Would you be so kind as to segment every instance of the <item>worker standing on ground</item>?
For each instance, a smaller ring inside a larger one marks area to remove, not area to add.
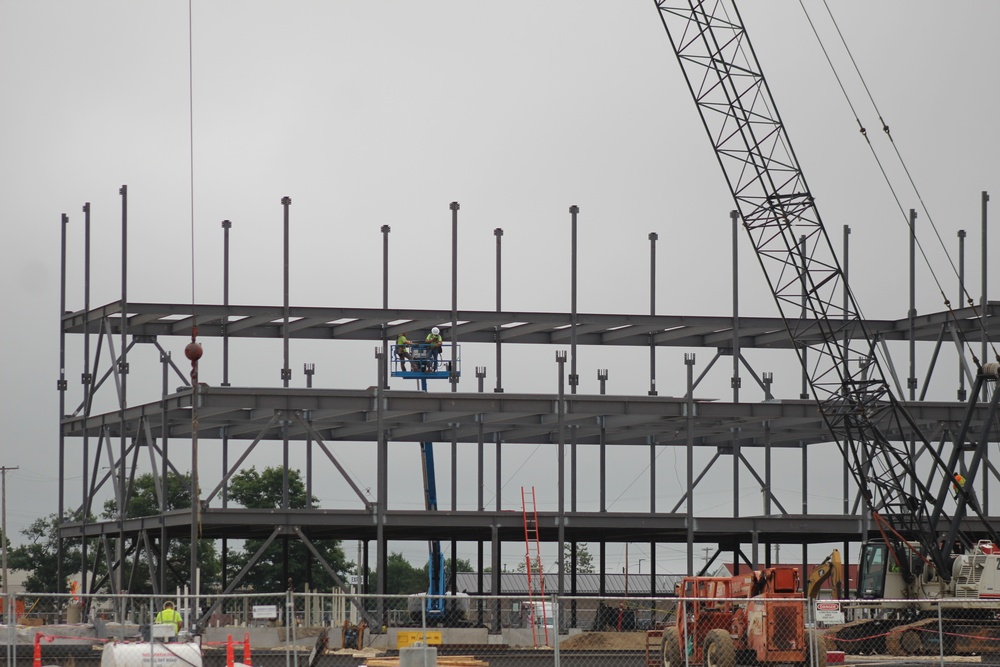
[[[181,614],[174,609],[174,604],[170,601],[166,601],[163,606],[163,608],[157,615],[155,619],[155,623],[160,624],[174,623],[178,632],[180,631],[183,621]]]
[[[396,342],[396,355],[400,363],[400,368],[402,371],[406,371],[406,359],[411,359],[411,367],[412,365],[412,358],[409,349],[411,342],[407,339],[405,331],[398,335]]]
[[[442,347],[443,340],[438,327],[433,327],[425,339],[425,344],[429,349],[432,359],[432,366],[431,371],[436,370],[438,360]]]

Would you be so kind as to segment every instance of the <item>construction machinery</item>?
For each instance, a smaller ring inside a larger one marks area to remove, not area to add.
[[[842,650],[859,653],[906,655],[938,655],[941,651],[954,655],[995,654],[1000,646],[1000,552],[992,542],[984,540],[976,544],[969,554],[954,554],[951,572],[942,577],[931,564],[921,559],[920,544],[912,542],[904,546],[890,541],[864,544],[859,568],[857,596],[860,601],[872,600],[872,606],[858,608],[864,616],[826,630],[828,642]]]
[[[961,362],[973,381],[964,419],[958,424],[939,424],[934,433],[924,433],[902,402],[902,387],[890,387],[890,361],[882,345],[869,332],[810,191],[734,0],[656,0],[656,7],[737,207],[732,215],[742,220],[823,420],[857,486],[854,512],[860,507],[873,524],[865,532],[879,535],[862,550],[859,594],[877,601],[899,593],[901,602],[874,603],[872,614],[884,624],[886,652],[922,652],[945,645],[950,619],[960,625],[978,617],[974,628],[980,636],[992,635],[999,626],[998,607],[973,609],[994,597],[986,574],[998,560],[976,545],[1000,543],[971,490],[981,468],[998,413],[1000,364],[981,362],[966,344],[972,362]],[[914,623],[926,623],[929,611],[916,601],[920,595],[961,600],[943,605],[941,628],[921,627],[928,632],[912,633]],[[956,332],[969,329],[941,294]],[[909,378],[910,400],[916,400],[917,378]],[[964,294],[973,314],[982,317],[972,298]]]
[[[444,625],[465,624],[469,605],[468,596],[447,596],[445,560],[439,539],[428,540],[428,589],[426,593],[410,596],[407,606],[414,624]],[[392,347],[392,376],[417,380],[420,391],[427,392],[427,379],[443,379],[460,376],[460,363],[453,370],[451,362],[443,362],[439,360],[443,344],[435,346],[427,343],[413,343],[408,345],[410,368],[406,369],[407,358],[399,354],[399,344]],[[421,462],[426,510],[435,512],[438,508],[437,489],[435,473],[433,442],[420,442]],[[454,354],[459,355],[458,345]],[[433,333],[439,333],[436,327]]]
[[[835,549],[826,559],[809,574],[805,587],[806,597],[811,600],[817,599],[823,584],[829,580],[833,599],[841,599],[844,595],[844,577],[842,561],[839,551]]]
[[[826,666],[826,647],[822,637],[805,627],[805,606],[797,568],[779,566],[730,577],[697,576],[684,578],[676,587],[676,595],[683,599],[677,612],[675,625],[664,629],[662,639],[663,667],[682,667],[685,662],[703,664],[707,667],[733,667],[737,664],[796,664],[822,667]]]

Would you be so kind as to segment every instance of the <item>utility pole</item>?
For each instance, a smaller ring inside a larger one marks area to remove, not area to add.
[[[8,541],[7,537],[6,514],[6,473],[10,470],[18,470],[19,466],[11,467],[0,467],[0,532],[2,532],[2,593],[6,597],[8,593],[8,576],[7,545]]]

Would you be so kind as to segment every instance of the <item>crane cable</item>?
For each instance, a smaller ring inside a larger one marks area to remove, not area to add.
[[[822,0],[839,38],[878,117],[884,132],[892,145],[897,158],[927,218],[955,276],[960,278],[959,273],[949,252],[914,180],[891,134],[890,129],[879,108],[826,0]],[[799,0],[800,6],[836,80],[867,144],[900,211],[909,224],[904,208],[884,166],[878,156],[836,69],[803,1]],[[939,292],[950,317],[960,330],[960,322],[916,233],[911,230],[915,243],[926,266]],[[983,335],[989,343],[995,357],[1000,361],[1000,357],[983,323],[983,316],[963,283],[962,291],[967,302],[972,309]],[[967,338],[964,342],[977,368],[981,370],[981,363]]]
[[[196,529],[199,539],[203,533],[200,492],[197,470],[198,434],[198,360],[202,356],[201,345],[197,342],[198,330],[197,315],[193,312],[196,300],[195,293],[196,279],[195,268],[196,264],[195,253],[194,145],[193,72],[193,1],[188,0],[188,55],[189,111],[189,184],[190,210],[190,244],[192,325],[191,342],[184,350],[192,365],[191,376],[193,401],[192,406],[192,485],[194,493],[192,500]]]

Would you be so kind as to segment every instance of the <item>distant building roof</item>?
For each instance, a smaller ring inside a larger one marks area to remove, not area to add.
[[[655,574],[655,589],[651,593],[652,574],[628,574],[627,579],[627,596],[634,597],[674,595],[674,585],[685,575],[675,574]],[[513,573],[505,572],[500,574],[500,595],[525,595],[529,593],[526,573]],[[582,596],[595,596],[601,594],[601,574],[576,574],[576,594]],[[603,574],[605,596],[626,596],[626,574]],[[477,573],[457,573],[457,590],[473,594],[478,593]],[[548,572],[544,577],[544,589],[548,595],[558,592],[558,574]],[[491,573],[483,573],[483,587],[482,594],[493,595]],[[564,594],[572,594],[572,575],[564,574]],[[533,579],[533,585],[538,584],[537,579]]]

